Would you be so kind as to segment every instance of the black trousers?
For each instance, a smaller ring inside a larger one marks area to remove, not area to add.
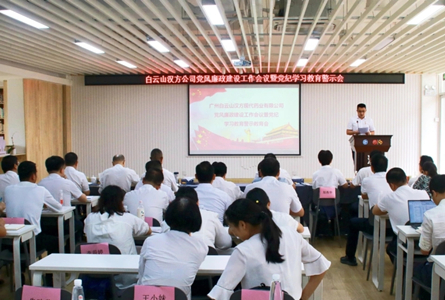
[[[427,286],[431,287],[432,279],[432,275],[433,263],[428,261],[423,264],[420,264],[414,267],[413,277],[417,278],[418,279],[424,284]],[[419,294],[419,297],[421,300],[426,299],[430,299],[431,295],[422,289],[421,290]]]

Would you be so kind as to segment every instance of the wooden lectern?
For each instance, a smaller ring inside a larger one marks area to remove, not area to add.
[[[363,167],[368,166],[368,156],[370,152],[375,150],[383,152],[387,152],[391,146],[391,141],[392,135],[355,135],[350,138],[351,149],[355,152],[355,170],[357,171]]]

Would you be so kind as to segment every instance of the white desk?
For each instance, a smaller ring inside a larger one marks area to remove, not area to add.
[[[92,210],[92,206],[93,207],[97,206],[98,202],[100,196],[87,196],[87,202],[81,202],[78,200],[71,200],[71,204],[76,205],[86,205],[86,215],[90,214]]]
[[[74,229],[75,231],[74,224],[74,215],[73,210],[74,212],[75,207],[67,206],[63,206],[61,212],[57,212],[46,210],[42,210],[42,217],[54,217],[58,219],[58,233],[59,249],[59,253],[64,253],[64,220],[70,220],[69,226],[70,244],[70,250],[73,254],[75,250],[75,239],[74,241],[75,236]]]
[[[385,252],[386,226],[386,222],[389,221],[389,217],[386,215],[379,216],[375,216],[374,221],[373,246],[372,269],[372,280],[374,284],[379,291],[383,291],[384,283]]]
[[[301,234],[305,240],[309,242],[311,237],[311,233],[310,232],[309,227],[305,226],[304,229],[304,230]]]
[[[445,279],[445,256],[443,255],[434,255],[430,256],[430,257],[433,262],[434,262],[432,276],[431,296],[431,300],[439,300],[440,290],[440,278]]]
[[[358,218],[368,218],[369,216],[369,200],[367,199],[363,199],[361,195],[358,195],[359,201]],[[358,260],[362,263],[363,263],[364,258],[364,254],[367,249],[363,249],[363,237],[364,239],[362,232],[359,232],[358,244],[357,245]]]
[[[35,225],[25,225],[24,227],[18,230],[13,230],[7,231],[5,238],[13,239],[13,251],[14,267],[14,271],[15,289],[19,289],[22,285],[21,278],[21,270],[20,247],[20,242],[24,242],[28,240],[30,241],[29,246],[30,264],[34,263],[36,259],[36,252],[35,237],[34,233]]]
[[[396,300],[402,300],[403,276],[403,252],[407,253],[406,271],[405,280],[405,300],[412,300],[412,278],[413,272],[414,252],[414,248],[415,240],[418,240],[420,238],[420,234],[414,229],[410,226],[397,226],[398,230],[397,245],[397,262],[396,285]],[[402,244],[406,242],[406,247]]]

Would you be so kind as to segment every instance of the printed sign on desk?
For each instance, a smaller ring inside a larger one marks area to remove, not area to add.
[[[175,298],[175,288],[173,287],[168,287],[146,286],[136,285],[134,288],[134,299],[137,300],[174,300]]]
[[[61,298],[61,289],[59,288],[38,287],[32,286],[24,285],[22,291],[22,295],[21,299],[24,300],[36,300],[40,299],[49,300],[60,300]]]

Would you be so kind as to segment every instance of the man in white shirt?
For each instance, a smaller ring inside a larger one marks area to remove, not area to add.
[[[348,184],[342,173],[337,169],[332,168],[330,165],[333,159],[333,154],[328,150],[321,150],[318,155],[318,159],[322,167],[317,171],[313,174],[312,183],[313,190],[322,187],[333,187],[337,188],[339,186],[346,188],[348,187]]]
[[[173,173],[168,170],[164,168],[163,169],[164,181],[163,183],[172,189],[173,192],[176,192],[178,189],[177,181]],[[163,154],[161,150],[157,148],[156,148],[151,151],[150,158],[150,160],[156,160],[163,164]]]
[[[288,171],[285,170],[280,167],[280,175],[278,179],[280,181],[285,182],[295,187],[295,185]],[[258,171],[254,177],[253,183],[257,182],[261,180],[263,176],[260,176],[259,171],[258,169]],[[272,158],[277,159],[274,153],[269,153],[264,156],[264,159],[268,158]]]
[[[352,117],[349,121],[347,127],[347,132],[346,130],[347,135],[374,135],[375,133],[375,129],[374,124],[372,119],[370,118],[365,117],[366,111],[367,111],[365,103],[361,103],[357,105],[357,117]]]
[[[43,249],[47,249],[49,253],[58,252],[58,240],[57,235],[50,235],[41,229],[41,218],[42,210],[44,205],[49,209],[55,211],[61,211],[62,205],[54,199],[48,190],[36,184],[37,174],[36,164],[30,161],[24,161],[18,167],[18,172],[20,179],[20,183],[8,186],[5,191],[5,201],[8,213],[8,217],[24,218],[37,227],[33,230],[36,236],[36,246],[37,250]]]
[[[1,163],[2,171],[3,169],[4,174],[0,175],[0,202],[3,200],[4,196],[4,192],[7,186],[19,183],[20,182],[19,177],[17,173],[18,164],[18,160],[16,156],[9,155],[4,157]]]
[[[371,176],[375,173],[371,170],[371,166],[366,166],[368,167],[364,167],[359,170],[354,178],[351,182],[351,187],[358,186],[362,184],[363,180],[367,177]],[[369,154],[369,162],[371,162],[372,156],[377,155],[375,154],[380,154],[384,155],[384,153],[380,151],[374,150]]]
[[[86,195],[89,195],[90,193],[89,185],[86,177],[85,174],[77,170],[78,164],[78,156],[74,152],[70,152],[66,154],[65,155],[65,165],[66,163],[65,173],[66,177],[74,183],[78,188],[78,189]]]
[[[233,201],[227,193],[220,190],[212,186],[212,182],[214,181],[215,177],[213,166],[208,161],[204,161],[196,166],[195,170],[196,172],[195,177],[199,182],[199,186],[195,189],[198,195],[199,203],[199,208],[205,210],[211,211],[217,213],[219,219],[222,224],[224,220],[224,214],[227,209]]]
[[[120,154],[121,155],[115,155],[112,160],[113,167],[107,169],[101,173],[99,178],[100,182],[99,193],[108,185],[116,185],[123,189],[126,192],[130,192],[132,184],[136,184],[140,178],[134,170],[125,167],[125,159],[124,155]]]
[[[157,169],[163,172],[162,166],[160,162],[156,160],[150,160],[152,161],[148,161],[145,165],[145,170],[147,171],[140,177],[142,177],[140,181],[136,184],[135,190],[137,190],[144,185],[143,182],[143,177],[144,179],[146,173],[149,169]],[[165,192],[169,201],[170,202],[174,200],[175,199],[175,195],[170,187],[166,186],[165,184],[161,183],[159,190]]]
[[[267,158],[260,162],[260,171],[262,176],[264,176],[262,180],[248,185],[244,191],[245,196],[252,188],[260,188],[264,190],[268,196],[271,204],[269,209],[276,211],[301,217],[305,214],[295,189],[292,186],[277,180],[280,174],[280,163],[275,159],[271,158]]]
[[[232,198],[232,202],[242,197],[243,193],[240,189],[235,183],[228,181],[225,180],[227,171],[227,166],[222,162],[214,162],[212,165],[214,169],[215,175],[216,176],[212,184],[214,187],[219,189],[225,192]]]
[[[129,212],[137,217],[137,212],[140,201],[144,207],[145,216],[156,219],[160,223],[162,222],[164,213],[169,204],[167,194],[159,189],[164,179],[162,172],[158,169],[149,169],[146,173],[143,182],[143,186],[136,190],[126,193],[124,200],[124,205],[126,205]]]
[[[387,249],[388,256],[390,252],[396,253],[397,247],[397,237],[398,231],[397,226],[404,225],[409,221],[408,204],[408,200],[430,200],[429,195],[423,190],[415,190],[408,186],[405,172],[399,168],[392,168],[386,175],[386,179],[390,187],[393,192],[388,194],[380,199],[377,205],[373,206],[372,213],[375,215],[381,215],[388,214],[392,229],[395,235],[392,241],[388,244]],[[393,259],[391,254],[389,258]]]

